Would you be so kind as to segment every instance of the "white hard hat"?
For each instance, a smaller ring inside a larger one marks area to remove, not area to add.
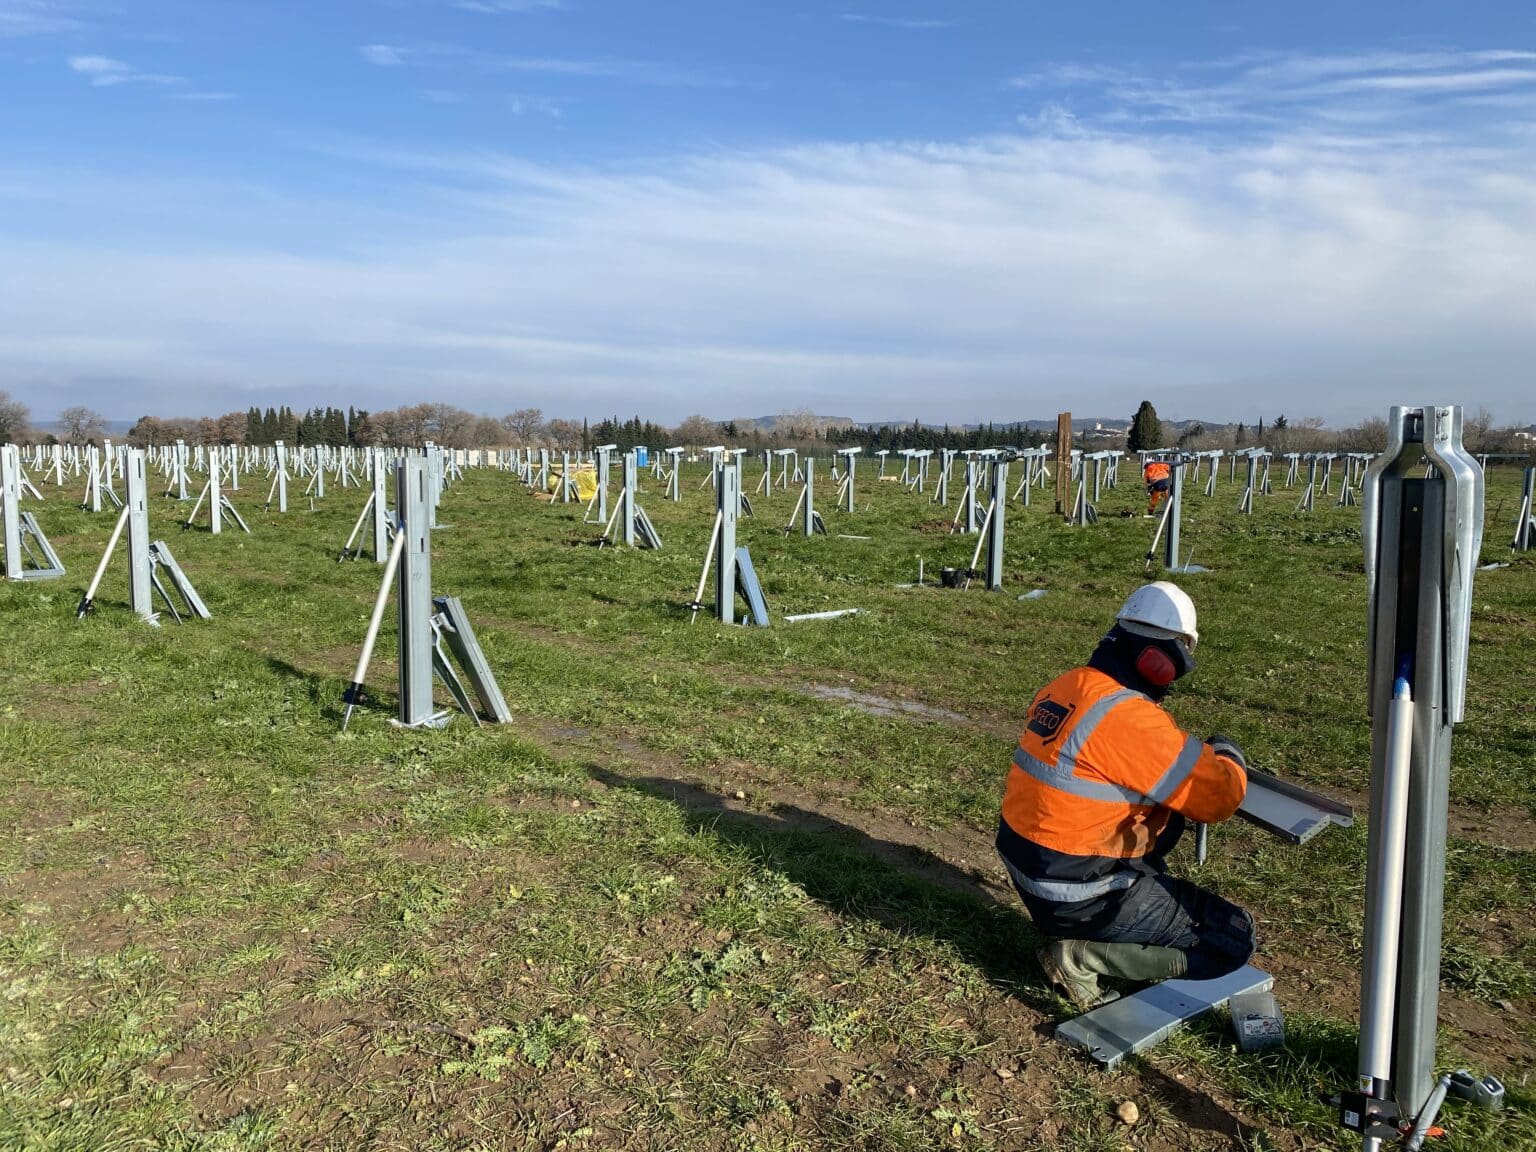
[[[1127,599],[1117,615],[1117,622],[1128,631],[1140,635],[1163,639],[1182,638],[1192,651],[1198,644],[1198,634],[1195,607],[1190,597],[1174,583],[1159,581],[1139,587]]]

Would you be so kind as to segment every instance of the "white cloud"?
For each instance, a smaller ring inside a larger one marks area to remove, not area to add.
[[[507,97],[507,109],[515,116],[534,115],[542,115],[554,119],[560,118],[562,113],[559,107],[550,101],[537,96],[519,95],[511,95]]]
[[[130,68],[125,62],[102,56],[86,55],[70,57],[68,61],[70,68],[75,72],[93,76],[126,74]]]
[[[169,75],[138,72],[123,61],[99,55],[70,56],[67,63],[72,71],[90,78],[91,85],[95,87],[113,87],[126,84],[140,84],[156,86],[174,86],[184,83],[183,78]]]
[[[0,39],[71,32],[80,28],[83,24],[74,14],[78,9],[78,5],[49,0],[0,0]]]
[[[874,15],[859,13],[844,13],[841,18],[847,22],[878,25],[908,30],[931,30],[951,27],[952,21],[929,17],[903,17],[884,15]]]
[[[1331,56],[1258,54],[1221,61],[1190,64],[1154,76],[1096,62],[1070,62],[1042,68],[1008,80],[1008,87],[1033,91],[1069,90],[1077,100],[1091,102],[1103,123],[1165,122],[1233,128],[1256,125],[1267,132],[1302,120],[1316,124],[1414,123],[1424,129],[1454,116],[1476,103],[1515,97],[1536,87],[1536,52],[1514,49],[1477,51],[1391,51]]]
[[[425,44],[406,47],[373,43],[357,50],[370,63],[384,67],[407,65],[416,67],[473,69],[483,73],[527,73],[567,79],[592,79],[659,87],[709,87],[728,86],[731,81],[719,76],[675,67],[658,61],[618,58],[549,57],[532,56],[522,57],[496,54],[450,44]]]
[[[642,60],[529,57],[525,58],[501,58],[488,61],[492,68],[505,71],[540,74],[557,77],[603,79],[657,87],[710,87],[728,85],[725,79],[678,68],[658,62]]]
[[[378,44],[361,46],[358,50],[363,59],[372,64],[383,67],[397,66],[405,62],[401,50],[390,45]]]
[[[463,10],[486,14],[524,14],[537,11],[561,9],[565,7],[563,0],[449,0],[450,6]]]

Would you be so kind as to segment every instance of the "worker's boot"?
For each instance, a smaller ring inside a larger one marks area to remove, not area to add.
[[[1181,976],[1187,971],[1188,959],[1185,951],[1171,947],[1122,942],[1083,942],[1083,964],[1100,974],[1135,983],[1150,983]]]
[[[1050,984],[1080,1009],[1086,1011],[1119,998],[1117,991],[1101,989],[1098,980],[1098,971],[1085,965],[1080,952],[1089,942],[1078,940],[1052,939],[1038,949],[1037,959]]]
[[[1060,988],[1075,1005],[1085,1011],[1116,999],[1119,993],[1101,989],[1097,979],[1102,975],[1137,983],[1148,983],[1183,975],[1187,968],[1187,957],[1183,951],[1169,947],[1131,943],[1072,940],[1052,940],[1040,949],[1037,956],[1042,968],[1052,983]]]

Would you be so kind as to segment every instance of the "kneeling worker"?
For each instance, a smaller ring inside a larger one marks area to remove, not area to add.
[[[1209,980],[1246,964],[1256,945],[1250,913],[1193,884],[1166,874],[1165,860],[1182,833],[1186,819],[1210,824],[1230,819],[1244,798],[1248,781],[1243,753],[1232,740],[1216,735],[1203,742],[1186,734],[1159,704],[1173,683],[1193,670],[1197,631],[1194,604],[1179,587],[1161,580],[1134,591],[1085,666],[1061,675],[1034,696],[1009,775],[997,846],[1034,924],[1049,939],[1037,955],[1048,978],[1083,1010],[1116,997],[1099,988],[1100,975],[1141,983],[1181,976]]]

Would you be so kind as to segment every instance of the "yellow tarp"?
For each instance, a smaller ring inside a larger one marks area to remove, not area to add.
[[[584,465],[573,468],[572,475],[579,500],[584,502],[590,501],[596,492],[596,471],[594,466]],[[552,495],[558,493],[562,469],[554,466],[550,471],[546,489]]]

